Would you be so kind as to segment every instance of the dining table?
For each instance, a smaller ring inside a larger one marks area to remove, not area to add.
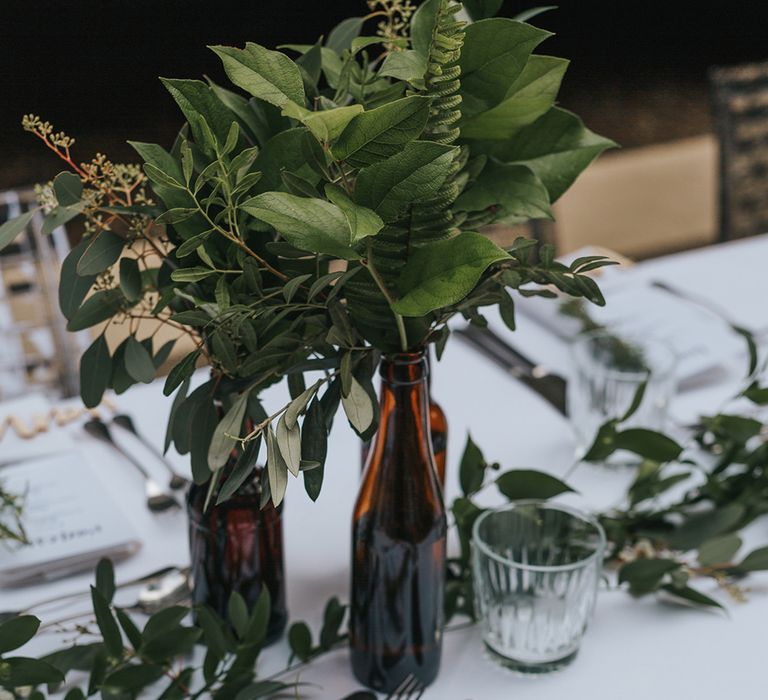
[[[526,677],[501,668],[485,652],[480,627],[453,619],[444,631],[442,661],[436,681],[423,693],[424,700],[635,700],[685,698],[766,698],[764,667],[768,645],[768,573],[755,573],[744,581],[744,600],[739,603],[710,581],[700,589],[723,603],[724,611],[704,610],[671,603],[651,595],[636,599],[609,577],[601,585],[594,614],[574,663],[554,674]],[[542,470],[567,480],[577,492],[559,496],[559,500],[592,512],[620,505],[634,474],[631,468],[581,464],[575,459],[576,439],[569,421],[538,394],[456,337],[450,338],[440,361],[433,363],[432,392],[448,418],[448,462],[445,490],[447,507],[460,494],[458,466],[468,436],[503,470],[522,468]],[[322,492],[315,503],[307,497],[300,479],[290,479],[283,512],[289,621],[306,621],[317,636],[326,600],[334,596],[349,601],[352,511],[360,481],[360,442],[340,412],[330,435]],[[662,280],[726,309],[731,319],[748,328],[761,329],[768,325],[768,234],[650,259],[614,275],[611,286],[643,281]],[[115,565],[118,584],[168,565],[188,566],[187,518],[184,507],[156,514],[145,508],[143,484],[137,471],[75,425],[67,433],[92,466],[94,474],[116,499],[141,541],[140,551]],[[717,412],[743,383],[747,364],[746,345],[707,379],[678,393],[672,403],[671,418],[684,424],[696,415]],[[567,377],[574,371],[569,344],[521,310],[517,316],[517,330],[511,334],[494,310],[486,313],[490,328],[536,361]],[[361,688],[351,672],[347,650],[341,647],[282,677],[303,682],[298,697],[338,700]],[[162,378],[111,398],[120,412],[131,416],[139,432],[161,449],[172,399],[164,397]],[[92,571],[17,589],[0,589],[1,609],[20,609],[46,598],[89,589]],[[274,675],[289,664],[290,647],[284,638],[261,653],[258,676]],[[37,637],[18,653],[52,651],[71,641],[71,635],[54,632]],[[768,543],[768,517],[749,525],[745,539],[756,546]],[[281,407],[289,394],[283,383],[263,393],[265,407]],[[169,450],[168,457],[180,473],[189,474],[189,458]],[[160,481],[168,476],[149,451],[142,459]],[[489,488],[482,496],[482,505],[502,504],[502,497]],[[88,607],[88,598],[71,600],[66,611]],[[204,382],[205,370],[199,370],[194,381]],[[451,536],[449,550],[456,551],[456,540]],[[701,341],[716,344],[717,336]]]

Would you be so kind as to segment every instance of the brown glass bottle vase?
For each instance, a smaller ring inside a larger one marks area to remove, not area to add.
[[[380,423],[370,451],[353,517],[353,550],[350,630],[351,660],[354,673],[361,682],[376,690],[391,692],[411,674],[425,686],[435,679],[440,663],[443,626],[443,600],[446,538],[446,516],[434,461],[430,432],[426,358],[423,351],[386,356],[381,361]]]

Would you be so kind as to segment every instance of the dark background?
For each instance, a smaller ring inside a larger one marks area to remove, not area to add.
[[[77,139],[76,157],[86,160],[98,149],[116,160],[134,159],[124,141],[129,138],[167,143],[172,139],[179,122],[177,109],[156,76],[222,78],[218,60],[205,46],[211,44],[241,45],[248,40],[271,46],[284,42],[312,42],[346,16],[366,14],[364,0],[219,0],[213,3],[200,0],[1,0],[0,5],[0,148],[4,165],[0,172],[0,187],[16,186],[52,176],[60,167],[19,124],[23,113],[34,112]],[[559,8],[534,19],[534,23],[556,33],[538,51],[569,58],[573,61],[561,95],[561,104],[581,114],[592,128],[630,147],[703,133],[710,129],[706,73],[708,66],[768,58],[766,35],[768,5],[761,3],[712,3],[564,0]],[[542,2],[507,0],[502,14],[509,16]]]

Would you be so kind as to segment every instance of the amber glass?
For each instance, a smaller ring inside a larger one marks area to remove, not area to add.
[[[435,467],[430,436],[426,362],[423,353],[409,353],[385,357],[381,364],[381,414],[379,428],[370,451],[354,513],[350,635],[352,667],[358,680],[374,689],[390,693],[411,674],[426,685],[436,677],[441,657],[446,530],[446,516]]]
[[[447,452],[447,438],[448,429],[446,416],[442,408],[429,396],[429,412],[430,432],[435,465],[440,485],[444,489],[445,483]]]
[[[435,465],[441,487],[445,489],[445,482],[447,455],[447,444],[448,430],[447,419],[443,410],[438,403],[433,400],[431,393],[431,375],[428,375],[429,426]],[[363,442],[361,458],[362,467],[365,468],[371,445],[371,441]],[[427,369],[429,370],[429,363]]]
[[[272,605],[266,643],[274,641],[281,635],[287,620],[283,552],[282,505],[277,510],[270,501],[262,510],[260,506],[259,468],[256,477],[242,486],[231,498],[216,506],[214,497],[207,511],[203,511],[208,485],[192,485],[188,495],[189,533],[194,604],[205,603],[227,619],[227,605],[231,592],[236,591],[242,595],[250,609],[256,602],[263,583],[269,591]],[[223,468],[227,471],[234,465],[229,464]]]

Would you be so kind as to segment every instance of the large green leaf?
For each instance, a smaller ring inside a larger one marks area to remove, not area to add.
[[[13,219],[7,221],[0,225],[0,251],[12,243],[20,233],[24,231],[34,216],[34,211],[29,211]]]
[[[491,161],[486,166],[474,184],[457,199],[456,209],[468,211],[482,211],[492,207],[498,207],[498,219],[520,218],[520,220],[531,219],[552,218],[547,188],[528,166],[502,164]]]
[[[299,67],[289,58],[281,52],[269,50],[257,44],[248,42],[244,49],[222,46],[209,47],[221,58],[226,73],[233,83],[258,98],[279,107],[283,107],[291,101],[301,106],[305,104],[304,85]]]
[[[293,103],[288,103],[283,109],[283,114],[299,121],[307,127],[319,141],[326,143],[331,142],[339,136],[353,118],[364,111],[363,106],[358,104],[326,110],[312,111]]]
[[[616,146],[614,142],[598,135],[586,128],[580,118],[572,113],[554,106],[544,115],[528,126],[522,129],[509,142],[483,142],[481,149],[503,161],[525,164],[537,174],[549,191],[551,203],[556,201],[570,186],[579,174],[603,151]]]
[[[412,95],[357,115],[347,126],[333,145],[331,150],[336,160],[348,162],[357,167],[362,167],[382,160],[400,151],[404,144],[418,137],[424,129],[429,115],[430,98]]]
[[[399,286],[402,296],[393,306],[395,311],[405,316],[422,316],[433,310],[460,302],[476,285],[487,268],[494,263],[509,259],[509,255],[483,235],[472,232],[463,232],[456,237],[436,242],[415,251],[404,267]]]
[[[374,210],[387,222],[396,221],[412,203],[425,202],[434,196],[443,185],[456,152],[456,148],[426,141],[414,141],[405,145],[402,151],[380,162],[362,169],[358,175],[355,188],[355,196],[357,201],[367,207]]]
[[[270,139],[259,153],[253,167],[262,173],[262,179],[257,183],[256,192],[267,192],[285,188],[280,172],[284,170],[305,178],[311,178],[314,183],[318,177],[308,164],[304,149],[307,141],[311,141],[320,147],[308,132],[307,128],[299,127],[280,132]]]
[[[202,81],[194,80],[160,78],[164,85],[181,109],[190,125],[195,142],[203,149],[206,143],[206,137],[201,125],[201,116],[207,123],[220,145],[224,145],[231,125],[234,120],[234,115],[214,93],[211,87]]]
[[[417,52],[426,57],[430,46],[439,8],[443,0],[424,0],[418,7],[413,16],[411,21],[410,30],[412,46]]]
[[[338,206],[324,200],[302,197],[280,192],[267,192],[247,200],[242,206],[243,210],[274,227],[287,241],[300,250],[336,256],[349,260],[359,259],[360,255],[351,247],[353,243],[352,234],[344,214]]]
[[[109,385],[112,372],[112,363],[105,335],[101,334],[82,355],[80,365],[80,392],[83,402],[87,408],[93,408],[100,403],[105,390]]]
[[[484,19],[466,27],[466,34],[460,61],[461,75],[462,112],[465,116],[476,114],[501,102],[512,85],[521,74],[533,49],[552,34],[524,23],[504,18]]]
[[[326,47],[339,55],[346,49],[350,48],[353,40],[358,37],[365,21],[365,17],[351,17],[343,20],[335,27],[331,31],[326,42]]]
[[[417,86],[423,86],[425,73],[427,68],[427,61],[424,55],[414,50],[403,50],[389,53],[383,63],[378,73],[380,77],[392,77],[399,80],[403,80]]]
[[[347,221],[351,236],[350,241],[354,244],[367,237],[376,235],[383,227],[384,223],[377,213],[370,209],[355,203],[341,187],[328,183],[325,187],[325,194],[332,203],[340,208]]]
[[[462,137],[468,139],[492,139],[504,140],[510,138],[523,127],[533,122],[548,111],[554,104],[569,61],[553,57],[532,55],[521,74],[505,94],[503,101],[487,110],[465,119],[461,124]]]
[[[118,259],[124,248],[125,240],[117,234],[111,231],[101,231],[89,243],[87,248],[78,261],[76,270],[78,275],[85,276],[98,274],[110,268]]]

